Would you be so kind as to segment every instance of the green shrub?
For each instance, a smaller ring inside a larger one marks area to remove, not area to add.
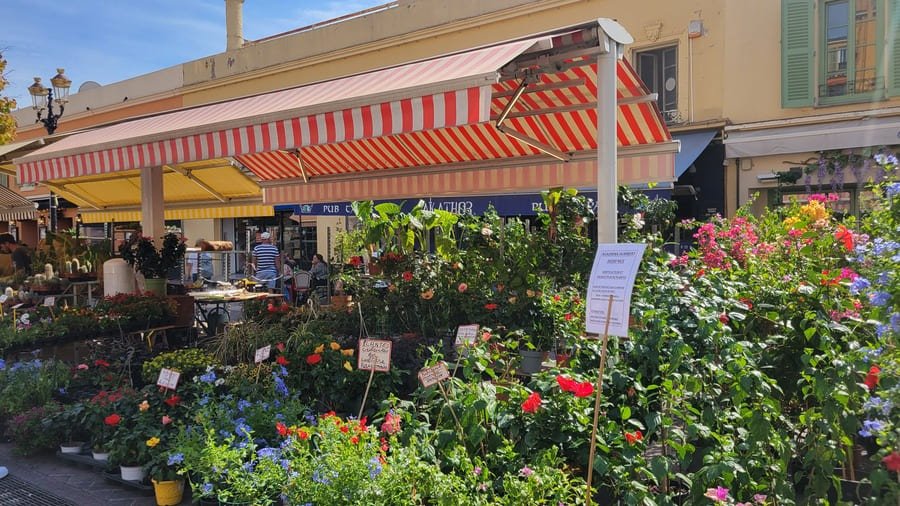
[[[196,348],[187,348],[161,354],[142,365],[142,379],[149,384],[155,383],[162,368],[166,368],[178,371],[181,375],[179,382],[181,383],[205,372],[207,367],[219,365],[217,360],[209,354]]]

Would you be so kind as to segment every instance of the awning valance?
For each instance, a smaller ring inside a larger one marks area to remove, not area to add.
[[[34,203],[24,197],[4,186],[0,186],[0,221],[35,220],[37,215]]]
[[[199,208],[169,209],[164,210],[165,220],[182,220],[228,218],[251,217],[265,217],[274,216],[274,207],[267,205],[238,205],[236,206],[204,207]],[[142,217],[141,210],[123,210],[116,211],[81,212],[82,223],[140,222]]]
[[[230,156],[265,182],[295,178],[305,183],[332,176],[351,176],[378,171],[378,175],[389,175],[390,170],[450,166],[473,163],[491,166],[512,159],[550,156],[567,161],[597,148],[597,26],[551,35],[541,36],[296,88],[131,121],[78,135],[16,160],[20,181],[44,181]],[[617,66],[617,144],[623,148],[653,147],[641,166],[670,164],[657,175],[656,181],[674,180],[671,155],[677,150],[651,96],[629,64],[619,59]],[[627,171],[624,180],[635,179]]]

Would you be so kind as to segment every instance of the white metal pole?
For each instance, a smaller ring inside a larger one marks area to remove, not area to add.
[[[618,43],[601,31],[600,36],[601,48],[604,44],[607,50],[598,54],[597,111],[597,211],[598,243],[617,243],[617,104],[616,89],[617,79],[616,75],[618,51]]]

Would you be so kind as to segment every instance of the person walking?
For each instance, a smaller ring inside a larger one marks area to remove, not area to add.
[[[23,245],[18,243],[13,235],[8,233],[0,234],[0,251],[12,255],[11,259],[17,274],[22,273],[27,276],[32,274],[31,256],[27,248]]]
[[[281,259],[279,251],[277,247],[271,243],[271,233],[265,232],[260,235],[261,242],[253,248],[252,252],[253,262],[255,269],[255,276],[258,280],[263,281],[269,289],[275,288],[281,269]]]

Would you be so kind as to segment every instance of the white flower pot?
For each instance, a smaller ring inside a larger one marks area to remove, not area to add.
[[[100,452],[92,451],[92,455],[95,460],[102,461],[108,461],[109,453],[107,452]]]
[[[60,452],[66,454],[77,454],[81,453],[84,445],[84,443],[80,442],[72,442],[68,443],[64,443],[60,445]]]
[[[147,472],[143,466],[120,466],[120,472],[122,480],[133,481],[143,481],[147,474]]]

